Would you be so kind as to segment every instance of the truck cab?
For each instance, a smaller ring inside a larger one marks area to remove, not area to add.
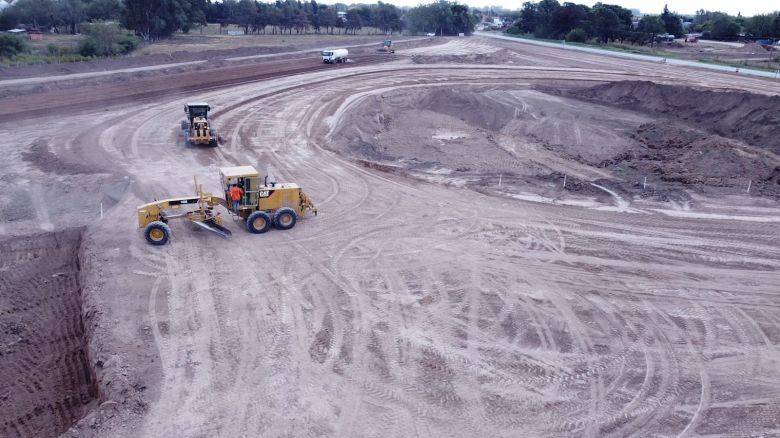
[[[348,53],[348,49],[328,49],[321,52],[322,63],[342,63],[347,61]]]

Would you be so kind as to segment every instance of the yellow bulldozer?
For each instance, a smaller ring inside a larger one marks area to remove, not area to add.
[[[219,137],[216,129],[211,126],[208,117],[208,113],[211,108],[207,103],[201,102],[185,103],[184,111],[187,116],[187,120],[181,122],[181,127],[184,132],[185,143],[187,146],[192,145],[208,145],[213,147],[218,146]]]
[[[218,206],[223,206],[234,219],[244,221],[247,231],[257,234],[267,232],[273,227],[283,230],[292,229],[296,224],[298,219],[304,217],[309,210],[316,216],[317,210],[310,199],[297,184],[269,182],[267,176],[261,177],[260,173],[252,166],[220,167],[219,174],[224,198],[203,191],[195,179],[196,194],[192,196],[180,197],[161,200],[139,206],[137,210],[139,228],[143,229],[145,240],[154,245],[164,245],[170,240],[171,232],[168,222],[173,219],[183,218],[202,228],[212,232],[226,239],[232,237],[232,232],[224,226],[223,217],[218,210]],[[238,200],[231,199],[233,193],[239,193]]]

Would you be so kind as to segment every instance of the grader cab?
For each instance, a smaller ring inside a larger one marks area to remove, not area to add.
[[[207,103],[199,102],[185,104],[184,111],[187,116],[187,120],[181,123],[182,130],[184,131],[185,141],[188,145],[201,145],[218,146],[218,135],[216,129],[211,126],[208,117],[208,113],[211,108]]]

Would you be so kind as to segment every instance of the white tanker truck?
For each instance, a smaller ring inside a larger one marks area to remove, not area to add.
[[[348,53],[348,49],[328,49],[321,52],[322,60],[323,63],[342,63],[347,61]]]

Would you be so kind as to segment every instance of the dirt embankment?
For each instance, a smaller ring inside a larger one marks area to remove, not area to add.
[[[572,91],[518,88],[509,86],[469,86],[398,90],[368,97],[353,109],[334,131],[330,147],[353,157],[420,173],[433,180],[480,188],[501,185],[503,189],[557,196],[566,177],[565,190],[586,195],[604,195],[604,191],[591,183],[628,195],[667,200],[690,201],[686,189],[714,193],[742,193],[749,183],[753,186],[751,193],[775,197],[780,196],[780,161],[773,151],[779,140],[771,136],[780,128],[766,125],[773,120],[772,110],[780,101],[772,97],[710,93],[697,99],[725,99],[723,106],[743,114],[743,119],[728,117],[729,122],[721,127],[715,119],[723,115],[715,111],[717,103],[698,110],[673,97],[663,98],[670,90],[657,91],[649,85],[643,98],[641,87],[617,83]],[[683,115],[670,122],[668,115],[679,112]],[[612,101],[633,103],[606,105]],[[688,90],[689,98],[699,90]]]
[[[666,85],[643,81],[625,81],[605,84],[586,89],[570,92],[572,96],[589,101],[652,114],[669,116],[723,137],[741,140],[750,145],[771,151],[776,154],[780,154],[780,96],[761,95],[739,91],[719,91],[672,85]]]
[[[81,316],[81,295],[78,250],[81,239],[81,229],[68,230],[11,239],[0,242],[0,314],[0,407],[0,436],[55,436],[64,432],[93,406],[97,393],[94,375],[89,366],[84,327]]]
[[[594,103],[598,103],[643,113],[661,119],[637,127],[631,136],[639,142],[640,149],[629,150],[599,165],[614,170],[626,170],[652,174],[666,183],[678,182],[687,187],[699,186],[745,188],[749,183],[756,194],[780,198],[780,97],[732,91],[718,91],[637,81],[604,84],[583,90],[572,91],[569,95]]]

